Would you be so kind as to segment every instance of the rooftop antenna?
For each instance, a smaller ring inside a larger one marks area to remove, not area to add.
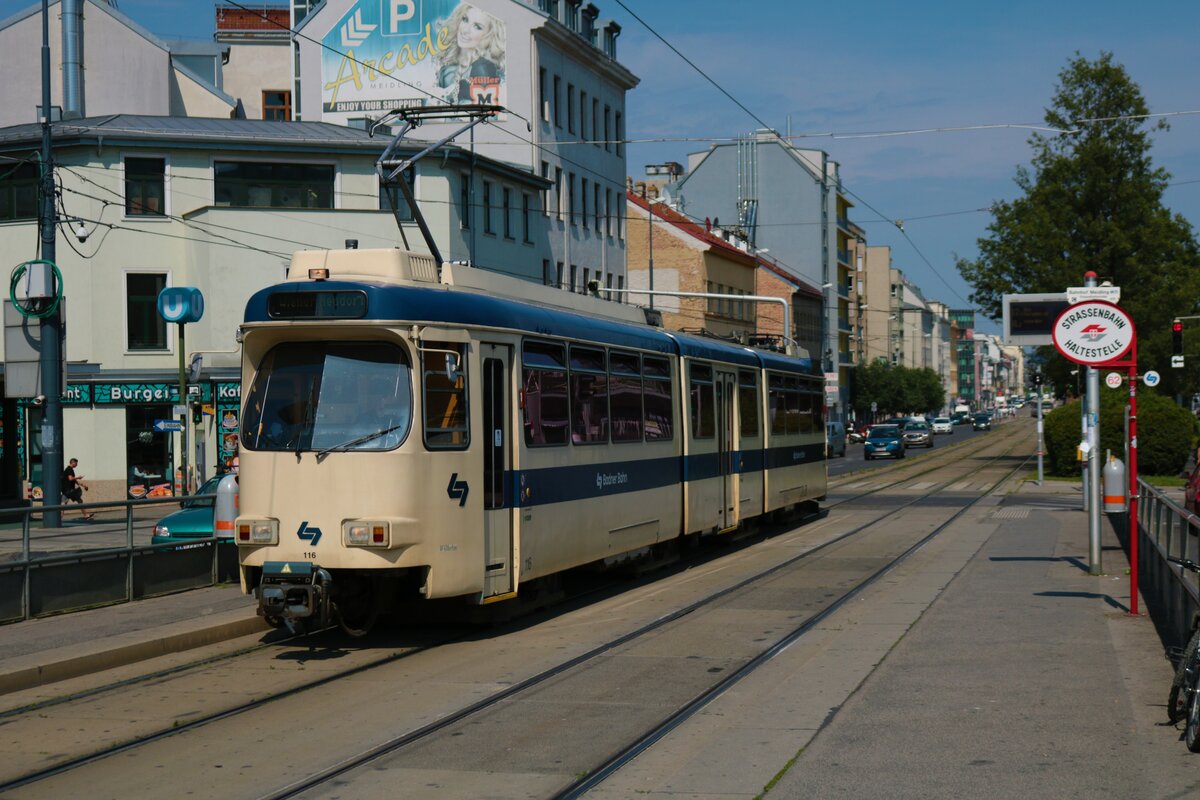
[[[438,149],[480,123],[492,118],[505,109],[497,105],[445,105],[437,106],[394,109],[370,125],[368,132],[371,136],[379,129],[399,119],[403,124],[376,163],[376,170],[383,186],[397,185],[409,207],[436,264],[440,280],[443,260],[423,214],[417,204],[413,190],[403,172],[426,155]],[[407,134],[425,122],[441,122],[465,117],[469,120],[455,131],[407,158],[401,158],[395,152]],[[406,249],[409,247],[398,208],[394,204],[392,209]]]

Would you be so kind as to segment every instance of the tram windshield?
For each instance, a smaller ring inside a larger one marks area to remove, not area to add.
[[[408,435],[412,413],[411,369],[404,351],[392,344],[364,342],[290,342],[275,346],[264,358],[253,381],[243,417],[242,444],[250,450],[280,451],[333,450],[389,450],[398,447]]]

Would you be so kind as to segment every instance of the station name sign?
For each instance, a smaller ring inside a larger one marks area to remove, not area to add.
[[[1065,357],[1077,363],[1095,366],[1116,360],[1130,349],[1135,339],[1135,328],[1131,317],[1122,309],[1110,303],[1096,300],[1083,302],[1068,308],[1056,320],[1052,332],[1053,342],[1057,350]]]

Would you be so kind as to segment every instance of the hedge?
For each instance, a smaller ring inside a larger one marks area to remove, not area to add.
[[[1138,459],[1138,474],[1157,475],[1174,475],[1184,469],[1191,453],[1197,430],[1196,418],[1186,409],[1182,408],[1171,399],[1144,388],[1137,396],[1138,417],[1137,421]],[[1080,401],[1075,401],[1053,411],[1045,419],[1045,438],[1050,474],[1067,477],[1078,473],[1080,465],[1076,458],[1076,448],[1082,440]],[[1101,458],[1110,450],[1119,458],[1124,458],[1124,409],[1129,396],[1123,384],[1120,389],[1101,388],[1100,436]]]

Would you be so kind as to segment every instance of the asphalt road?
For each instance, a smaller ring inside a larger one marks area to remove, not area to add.
[[[1002,431],[1008,426],[1027,419],[1019,416],[1006,418],[994,426],[991,431],[974,431],[971,425],[955,425],[953,434],[936,434],[933,448],[909,448],[906,452],[906,459],[921,458],[927,453],[936,452],[938,447],[955,444],[980,437],[993,436]],[[867,461],[863,458],[863,447],[861,443],[857,444],[847,443],[846,456],[830,458],[828,462],[828,474],[831,478],[866,469],[875,469],[893,463],[895,459],[878,459]]]

